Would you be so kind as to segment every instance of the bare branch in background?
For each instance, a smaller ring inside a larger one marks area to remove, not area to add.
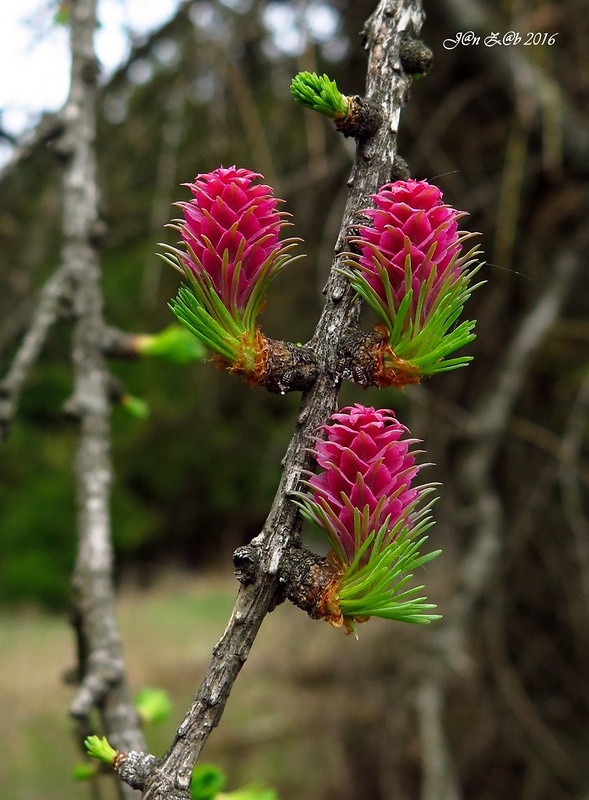
[[[110,488],[112,476],[110,457],[110,378],[101,351],[104,330],[99,260],[94,244],[98,218],[98,191],[95,159],[97,62],[93,45],[93,36],[96,25],[96,0],[76,0],[71,7],[71,38],[72,60],[70,94],[59,123],[50,128],[51,137],[60,134],[59,151],[64,161],[63,190],[63,236],[60,265],[41,291],[40,298],[22,342],[3,382],[0,409],[1,432],[6,434],[24,384],[45,343],[49,329],[58,316],[60,302],[66,297],[74,320],[73,353],[74,389],[66,410],[78,420],[80,428],[75,468],[78,512],[78,553],[74,576],[73,621],[77,636],[79,688],[69,710],[78,723],[81,739],[91,731],[90,715],[98,711],[106,734],[122,750],[144,748],[144,740],[126,682],[120,637],[115,617],[110,512]],[[134,794],[128,786],[121,785],[121,797],[130,797]],[[35,142],[48,140],[48,134],[42,126]]]
[[[423,772],[421,800],[460,800],[462,795],[452,761],[443,718],[444,706],[444,692],[439,682],[432,678],[422,682],[418,689],[416,697],[416,708],[418,717],[420,738],[423,753],[422,758]]]
[[[564,783],[573,785],[582,778],[582,773],[569,753],[565,742],[559,741],[559,737],[544,721],[528,695],[509,659],[506,649],[504,626],[504,614],[488,614],[489,619],[485,628],[492,665],[503,696],[510,713],[514,715],[520,727],[531,742],[536,753]],[[505,600],[505,593],[501,590],[501,596],[494,598],[494,605],[503,605]]]
[[[0,443],[7,437],[11,422],[17,410],[19,398],[30,371],[36,362],[45,343],[48,332],[58,315],[60,302],[69,278],[68,266],[64,262],[42,289],[37,306],[34,310],[21,344],[4,379],[0,383]]]
[[[96,25],[96,0],[77,0],[71,10],[71,36],[72,64],[70,93],[64,113],[66,127],[62,147],[68,157],[63,183],[63,264],[72,282],[72,306],[75,322],[73,348],[74,392],[67,405],[69,412],[79,420],[80,435],[75,465],[77,488],[79,545],[74,575],[73,619],[78,639],[79,673],[80,686],[69,710],[79,723],[82,735],[88,732],[90,712],[99,709],[107,735],[118,748],[129,750],[144,747],[144,741],[127,683],[115,610],[110,512],[110,487],[111,483],[109,375],[101,352],[103,324],[99,259],[93,244],[93,234],[98,216],[98,191],[95,160],[97,63],[93,45],[93,36]],[[126,786],[122,796],[133,796]]]
[[[39,149],[55,142],[63,135],[64,129],[64,122],[60,114],[51,114],[43,117],[35,129],[29,134],[24,136],[22,143],[19,143],[12,152],[10,159],[0,171],[0,183],[3,183],[10,173],[14,172],[18,169],[22,162],[26,160]]]
[[[178,151],[183,131],[182,123],[188,89],[185,77],[180,74],[171,92],[165,110],[165,121],[163,125],[155,186],[150,218],[150,229],[154,231],[161,229],[168,220],[169,210],[173,200],[173,192],[177,183],[177,173]],[[144,267],[141,291],[141,303],[144,307],[152,309],[155,305],[161,277],[162,262],[151,253]]]
[[[462,589],[457,592],[447,617],[448,626],[462,628],[462,634],[450,636],[453,648],[466,632],[463,627],[484,592],[492,574],[501,546],[500,536],[502,511],[498,495],[491,478],[491,472],[501,439],[507,434],[510,415],[524,386],[534,357],[548,332],[558,318],[579,264],[579,258],[572,252],[564,251],[556,260],[554,271],[540,298],[523,319],[488,390],[483,393],[479,408],[475,410],[467,427],[468,436],[473,440],[459,466],[460,481],[473,500],[473,518],[476,522],[472,543],[463,560],[460,569]]]

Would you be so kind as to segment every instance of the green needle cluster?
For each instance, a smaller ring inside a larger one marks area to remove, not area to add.
[[[95,735],[91,735],[85,739],[84,744],[86,748],[88,755],[101,761],[110,766],[112,765],[117,752],[109,743],[106,737],[99,737]]]
[[[291,92],[295,99],[304,106],[334,119],[344,119],[348,113],[348,102],[346,98],[339,90],[335,81],[330,79],[325,73],[322,77],[313,72],[300,72],[291,80]]]

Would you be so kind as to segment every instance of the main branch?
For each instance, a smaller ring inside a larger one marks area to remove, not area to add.
[[[310,467],[309,447],[315,434],[335,408],[341,379],[338,369],[338,354],[342,337],[358,322],[358,305],[351,287],[333,268],[340,266],[349,229],[354,224],[357,211],[368,204],[370,194],[392,178],[398,125],[410,81],[402,67],[400,53],[403,42],[417,37],[424,19],[420,0],[381,0],[365,27],[365,39],[368,56],[366,98],[382,110],[383,123],[370,138],[357,141],[356,156],[349,184],[349,194],[335,251],[333,266],[325,289],[326,303],[311,342],[319,369],[319,375],[311,388],[304,393],[292,438],[284,459],[283,475],[264,528],[251,545],[258,549],[257,570],[240,587],[235,607],[226,629],[213,651],[213,657],[203,682],[168,751],[158,763],[145,783],[144,800],[188,800],[192,769],[213,728],[218,724],[234,682],[245,661],[265,615],[282,599],[281,572],[292,548],[300,546],[301,521],[296,508],[289,498],[297,487],[302,471]]]

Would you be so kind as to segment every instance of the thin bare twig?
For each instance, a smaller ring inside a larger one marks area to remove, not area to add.
[[[68,279],[68,267],[64,262],[47,282],[41,292],[38,304],[32,316],[28,329],[5,377],[0,384],[0,443],[7,437],[10,425],[18,407],[18,402],[25,382],[45,343],[48,332],[58,315],[60,302]]]

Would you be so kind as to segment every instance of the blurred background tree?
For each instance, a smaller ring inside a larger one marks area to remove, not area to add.
[[[399,395],[391,390],[363,393],[362,402],[392,407],[426,444],[434,478],[445,485],[432,538],[445,550],[428,579],[444,613],[459,580],[452,568],[471,541],[474,507],[462,469],[473,411],[497,388],[502,355],[564,258],[580,263],[564,312],[537,352],[494,446],[492,481],[502,509],[498,561],[491,561],[467,644],[469,664],[455,664],[445,677],[445,718],[456,778],[444,797],[493,798],[500,794],[533,800],[587,797],[589,781],[583,755],[589,745],[589,528],[585,508],[588,480],[586,411],[589,401],[587,234],[589,155],[589,29],[579,0],[510,0],[501,4],[442,0],[428,3],[422,38],[434,50],[434,67],[426,79],[415,82],[400,125],[400,151],[415,177],[436,181],[451,204],[469,210],[468,228],[482,232],[487,285],[471,301],[469,315],[479,319],[472,366]],[[188,196],[180,184],[220,164],[245,166],[263,173],[292,214],[307,257],[275,282],[264,318],[270,336],[306,341],[315,323],[344,204],[352,147],[323,120],[292,103],[288,86],[297,70],[327,71],[347,94],[363,93],[365,59],[359,34],[374,5],[373,0],[226,0],[182,2],[171,21],[135,45],[128,61],[102,86],[98,151],[105,231],[102,257],[107,320],[125,330],[156,331],[170,323],[167,301],[176,293],[177,276],[156,258],[157,241],[175,242],[164,226],[175,215],[171,204]],[[114,412],[114,532],[120,576],[147,585],[163,565],[190,569],[230,564],[231,551],[257,533],[272,499],[297,406],[297,397],[276,397],[244,385],[206,363],[185,368],[142,360],[111,365],[128,392],[146,399],[152,412],[148,420],[130,419],[120,407]],[[71,390],[65,329],[56,328],[29,384],[0,463],[0,602],[38,601],[54,609],[66,606],[75,545],[71,467],[75,433],[61,409]],[[406,697],[415,657],[411,632],[378,629],[369,668],[364,663],[359,684],[353,658],[334,675],[318,667],[320,679],[354,683],[355,703],[349,722],[335,721],[350,781],[326,783],[316,796],[401,798],[418,797],[418,722]],[[0,374],[4,374],[40,287],[52,270],[58,253],[60,170],[50,144],[42,144],[0,181]],[[519,31],[521,43],[485,46],[485,36]],[[558,33],[553,44],[525,45],[527,32]],[[482,37],[477,45],[443,45],[468,29]],[[358,399],[358,388],[344,386],[341,403]],[[369,779],[366,771],[375,752],[382,755]],[[295,659],[290,676],[295,683],[302,675]]]

